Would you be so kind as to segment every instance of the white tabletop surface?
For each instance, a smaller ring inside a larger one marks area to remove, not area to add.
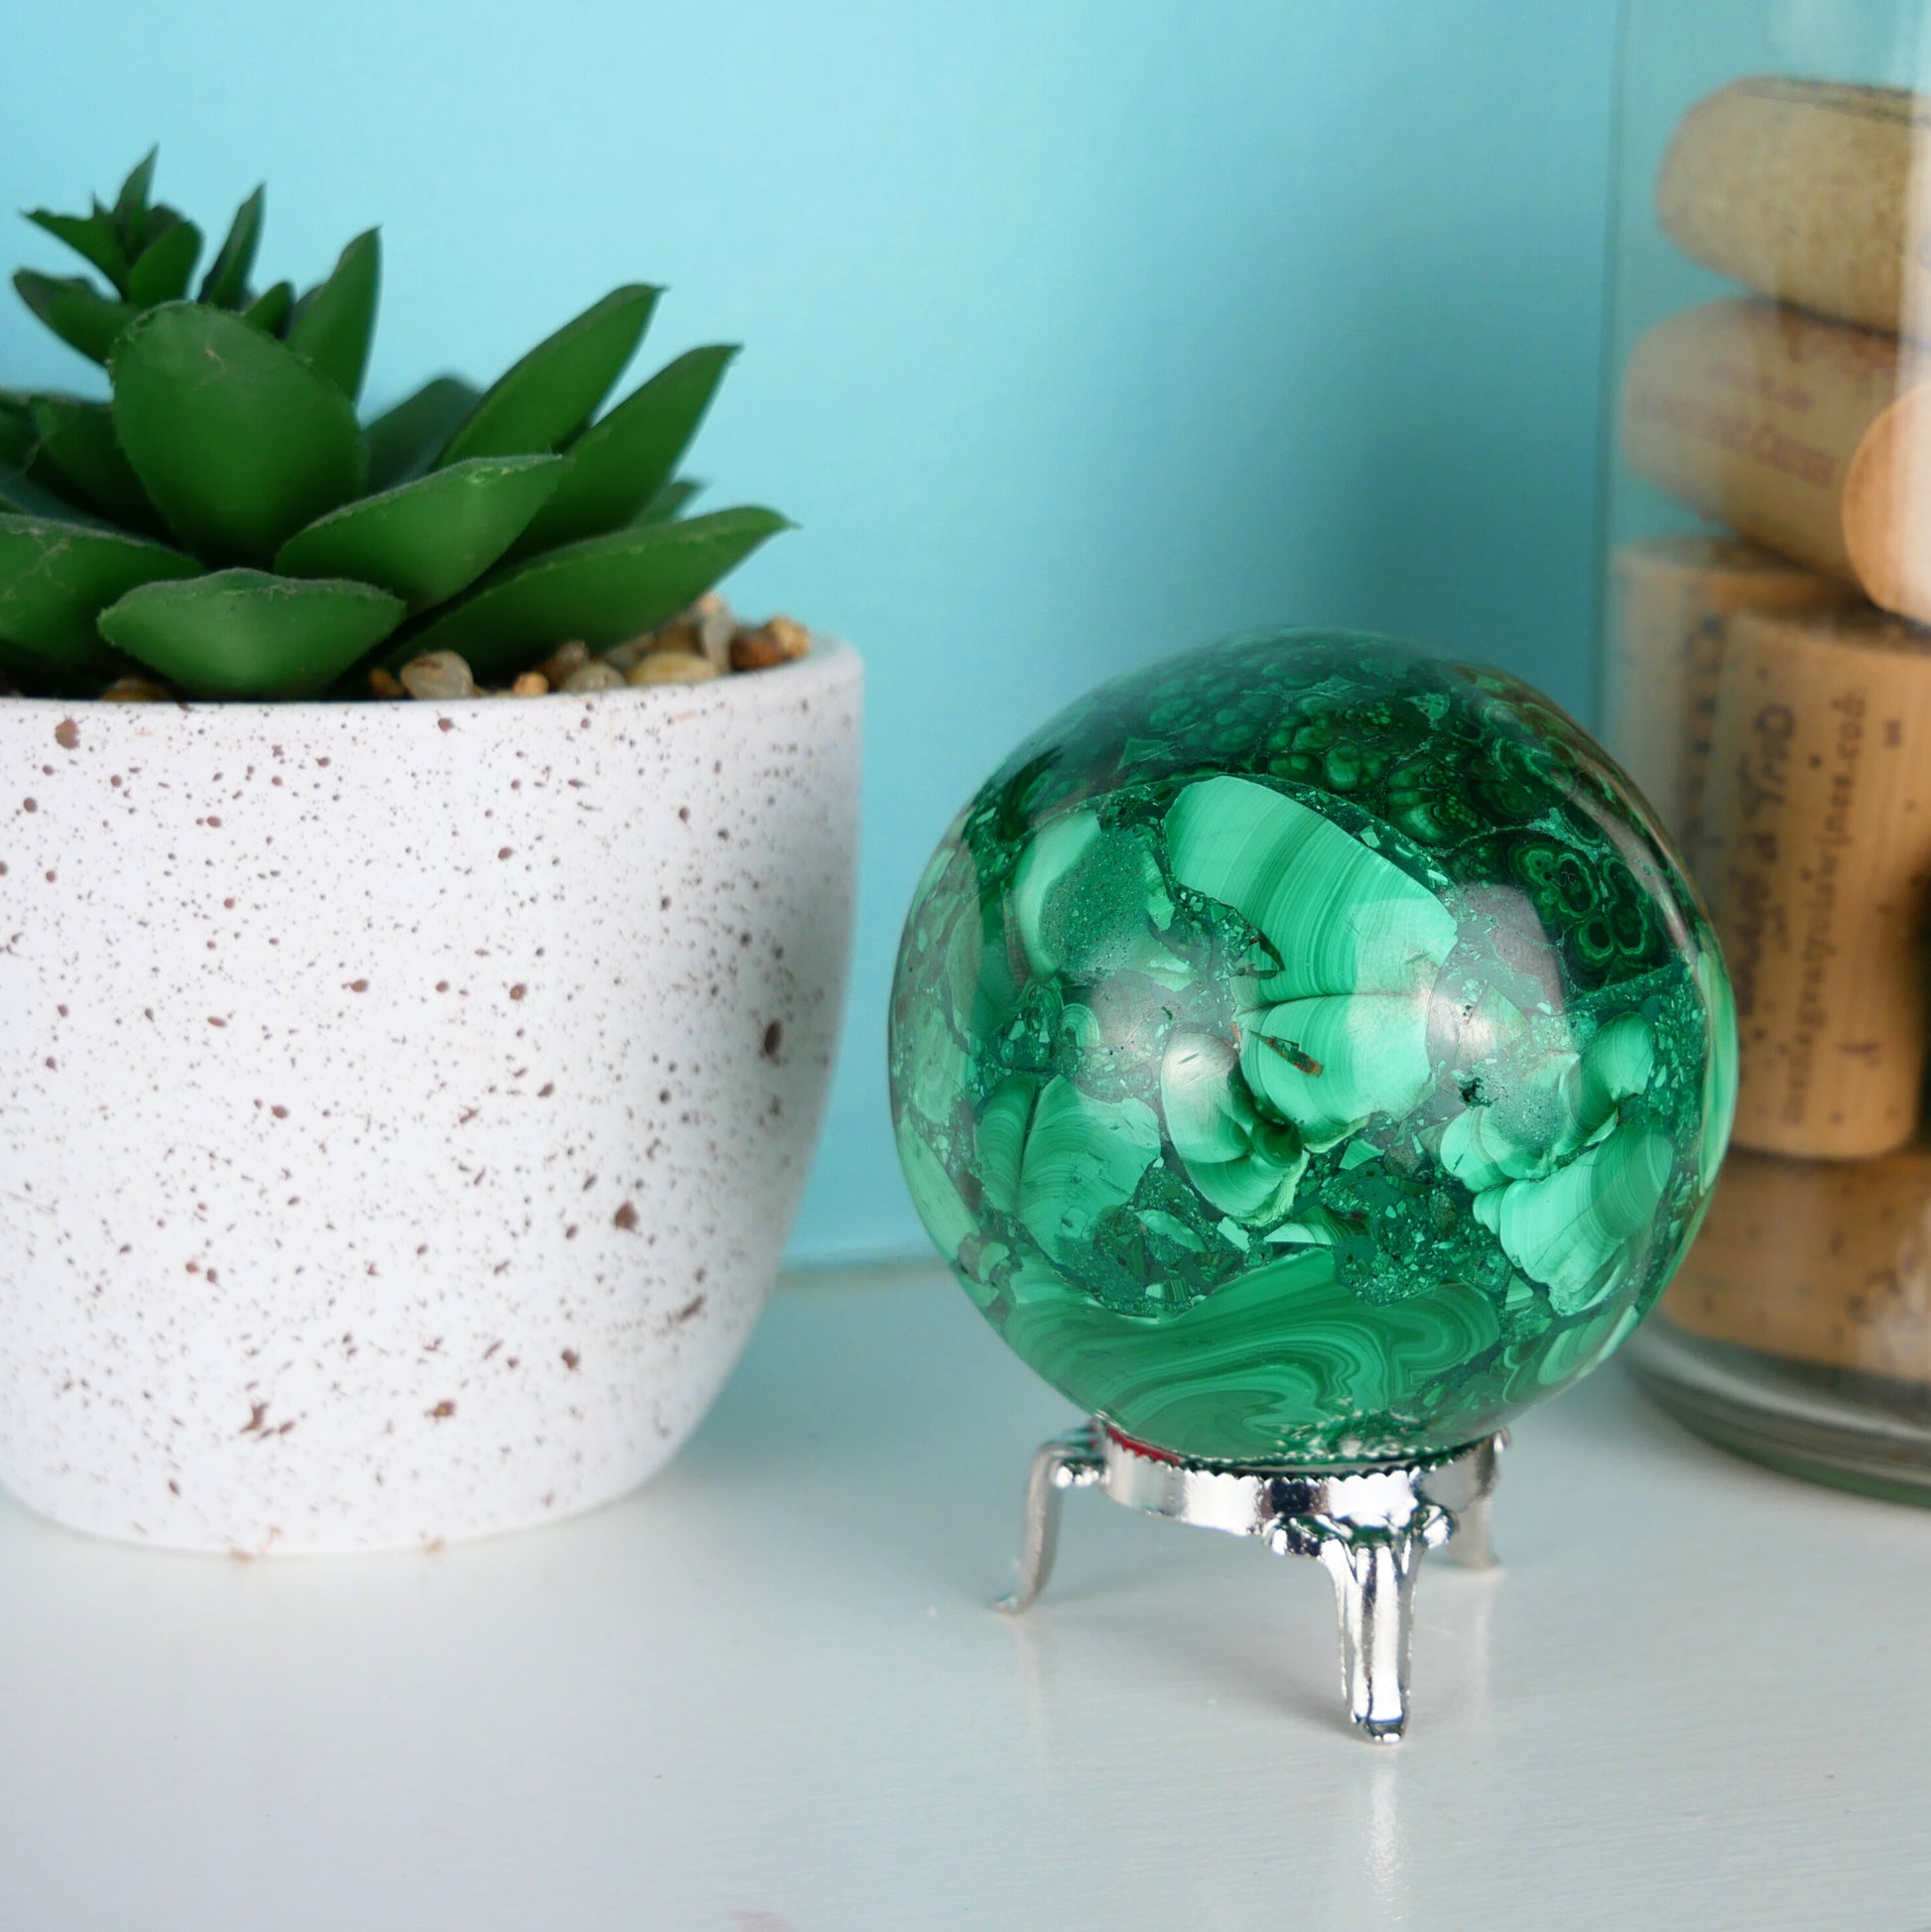
[[[916,1928],[1732,1928],[1931,1929],[1931,1515],[1807,1487],[1731,1460],[1680,1433],[1611,1369],[1519,1427],[1495,1512],[1504,1570],[1486,1578],[1438,1564],[1422,1578],[1411,1736],[1393,1749],[1357,1743],[1342,1724],[1331,1594],[1319,1567],[1073,1495],[1056,1585],[1030,1617],[1006,1622],[984,1605],[1009,1576],[1023,1473],[1035,1440],[1071,1419],[932,1269],[789,1287],[701,1436],[653,1487],[579,1523],[427,1556],[273,1563],[162,1557],[77,1539],[0,1504],[0,1927],[6,1932],[497,1932]]]

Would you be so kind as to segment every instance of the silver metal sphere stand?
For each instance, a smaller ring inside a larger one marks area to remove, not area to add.
[[[996,1604],[1008,1614],[1024,1611],[1044,1589],[1053,1568],[1064,1492],[1094,1486],[1112,1500],[1149,1515],[1260,1539],[1276,1554],[1314,1557],[1328,1570],[1337,1591],[1346,1699],[1356,1732],[1370,1741],[1396,1742],[1405,1729],[1415,1583],[1424,1553],[1440,1546],[1467,1569],[1493,1568],[1488,1515],[1505,1430],[1447,1456],[1324,1472],[1197,1464],[1131,1443],[1095,1419],[1044,1444],[1035,1456],[1027,1494],[1025,1544],[1018,1588]]]

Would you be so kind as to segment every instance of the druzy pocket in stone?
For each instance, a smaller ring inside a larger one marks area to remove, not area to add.
[[[975,1302],[1023,1359],[1084,1408],[1131,1439],[1195,1461],[1323,1468],[1458,1450],[1606,1357],[1657,1297],[1696,1227],[1729,1130],[1736,1055],[1728,983],[1702,909],[1645,806],[1580,727],[1517,680],[1357,632],[1280,631],[1229,638],[1111,682],[1036,733],[980,790],[928,865],[906,926],[892,1002],[890,1065],[897,1144],[921,1218]]]

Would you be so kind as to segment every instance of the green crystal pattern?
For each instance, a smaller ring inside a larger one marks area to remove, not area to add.
[[[979,791],[931,860],[908,919],[892,997],[890,1066],[897,1144],[920,1217],[976,1304],[1017,1352],[1068,1397],[1142,1444],[1203,1461],[1328,1467],[1461,1448],[1588,1370],[1620,1344],[1661,1291],[1698,1224],[1728,1136],[1737,1065],[1730,989],[1705,914],[1641,799],[1576,723],[1519,681],[1363,633],[1280,631],[1232,637],[1113,681],[1036,733]]]

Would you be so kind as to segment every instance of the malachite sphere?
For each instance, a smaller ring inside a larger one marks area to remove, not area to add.
[[[1289,630],[1235,636],[1104,685],[1026,741],[976,794],[928,865],[905,928],[892,999],[889,1057],[897,1146],[921,1219],[975,1303],[1018,1354],[1073,1401],[1140,1444],[1197,1461],[1321,1469],[1458,1449],[1586,1372],[1623,1341],[1662,1290],[1699,1224],[1729,1132],[1737,1067],[1731,990],[1705,914],[1651,814],[1605,753],[1553,704],[1511,677],[1364,633]]]

